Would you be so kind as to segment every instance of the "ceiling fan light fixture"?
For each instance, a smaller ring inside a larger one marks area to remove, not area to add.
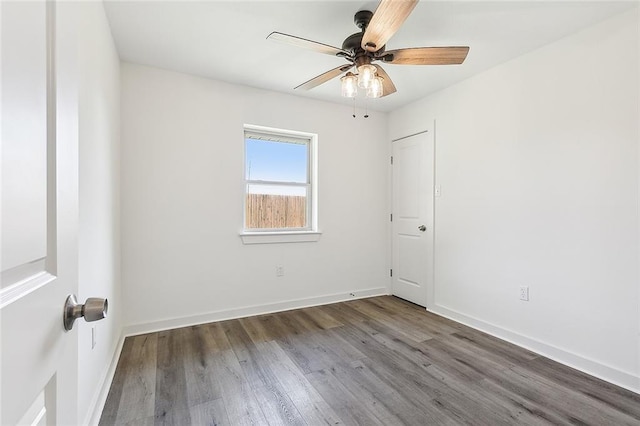
[[[347,72],[347,74],[341,78],[341,92],[343,97],[354,98],[357,94],[358,83],[358,79],[352,72]]]
[[[375,78],[377,70],[376,67],[370,64],[366,64],[358,66],[358,86],[362,88],[367,89],[370,87],[371,83]]]
[[[375,76],[371,83],[370,87],[367,90],[367,97],[372,98],[378,98],[382,97],[383,93],[383,77],[379,76]]]

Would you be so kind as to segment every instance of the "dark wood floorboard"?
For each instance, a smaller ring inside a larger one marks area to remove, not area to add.
[[[99,425],[432,425],[640,425],[640,395],[605,382],[498,339],[431,313],[409,302],[390,296],[384,296],[219,322],[131,337],[125,341]]]

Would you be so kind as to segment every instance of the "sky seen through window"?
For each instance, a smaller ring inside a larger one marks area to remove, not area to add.
[[[308,183],[308,144],[259,140],[248,138],[245,141],[246,157],[245,171],[247,180],[292,183]],[[275,185],[249,184],[248,193],[306,196],[306,188]]]

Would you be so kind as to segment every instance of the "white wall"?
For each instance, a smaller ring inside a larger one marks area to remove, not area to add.
[[[432,310],[488,331],[625,386],[640,390],[638,359],[638,193],[639,93],[638,18],[636,9],[506,63],[390,114],[389,130],[392,139],[424,129],[427,120],[436,120],[436,183],[442,186],[442,196],[436,199],[435,302]],[[530,286],[530,302],[518,301],[520,285]]]
[[[288,95],[253,89],[132,64],[122,64],[122,221],[123,291],[126,325],[147,324],[137,330],[180,325],[310,303],[314,304],[344,298],[352,291],[358,295],[386,293],[388,284],[388,181],[386,167],[388,156],[386,114],[370,112],[371,117],[354,119],[350,108]],[[319,217],[322,236],[319,242],[260,245],[243,245],[239,237],[243,215],[243,124],[250,124],[317,133],[319,137]],[[285,277],[275,277],[276,264],[284,265]]]
[[[79,274],[78,300],[82,302],[89,297],[99,297],[108,298],[110,304],[107,319],[92,323],[77,320],[76,325],[79,334],[78,359],[78,383],[79,387],[78,419],[85,419],[85,425],[92,414],[117,346],[122,330],[121,318],[120,281],[119,171],[120,155],[120,63],[105,15],[102,2],[85,2],[76,4],[80,24],[78,38],[78,46],[80,77],[79,100]],[[97,346],[92,350],[91,345],[91,326],[97,327]]]

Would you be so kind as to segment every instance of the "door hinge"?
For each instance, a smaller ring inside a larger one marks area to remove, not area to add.
[[[393,271],[394,270],[390,269],[390,277],[394,276],[393,275]]]
[[[391,156],[390,159],[390,164],[393,165],[393,156]]]
[[[390,214],[390,219],[391,223],[393,220],[393,216],[394,215]]]

